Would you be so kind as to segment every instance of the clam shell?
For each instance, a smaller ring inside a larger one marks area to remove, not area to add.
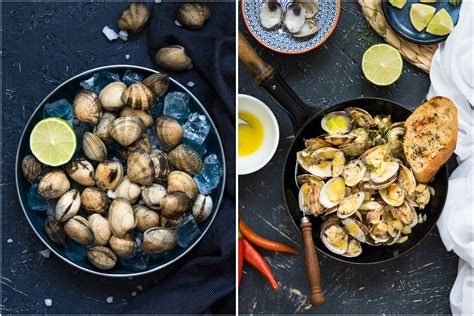
[[[203,161],[200,155],[193,149],[186,145],[181,144],[171,151],[169,154],[170,161],[176,169],[184,171],[192,175],[202,171],[204,166]]]
[[[152,209],[155,210],[159,209],[160,202],[163,197],[167,194],[167,191],[165,187],[159,184],[152,184],[151,186],[147,187],[144,188],[141,193],[142,199],[147,206]]]
[[[150,89],[154,94],[157,97],[164,95],[168,88],[170,83],[169,76],[165,74],[159,73],[157,74],[153,74],[143,80],[142,83]]]
[[[65,223],[63,227],[65,232],[68,237],[77,242],[81,244],[86,245],[91,244],[94,240],[94,236],[92,231],[87,220],[83,216],[76,215],[70,219]]]
[[[145,128],[151,127],[153,124],[153,118],[149,112],[148,110],[132,109],[134,108],[128,107],[124,107],[120,113],[120,117],[131,116],[139,118],[142,122]]]
[[[61,223],[67,221],[78,213],[81,205],[81,200],[79,190],[73,189],[64,194],[58,201],[55,208],[54,216],[55,220]]]
[[[110,228],[108,220],[100,214],[91,214],[88,219],[89,225],[94,235],[94,244],[103,246],[107,245],[112,234]]]
[[[102,89],[99,94],[99,101],[103,108],[108,111],[117,111],[123,108],[125,105],[124,101],[122,100],[122,96],[123,92],[128,88],[124,83],[119,81],[116,81],[109,84]]]
[[[310,19],[314,18],[319,11],[319,5],[317,0],[297,0],[294,2],[300,3],[305,9],[305,19]]]
[[[95,93],[89,90],[82,90],[77,93],[73,102],[74,111],[76,118],[80,121],[89,123],[95,126],[99,121],[102,115],[102,109],[97,96]]]
[[[207,19],[210,17],[211,13],[209,8],[205,5],[197,3],[186,3],[179,6],[177,13],[177,18],[180,23],[186,27],[192,29],[198,29],[202,27]]]
[[[357,159],[351,161],[346,165],[345,166],[343,172],[343,177],[346,185],[350,187],[352,187],[358,184],[363,178],[366,171],[366,166],[361,160]]]
[[[128,146],[128,152],[127,156],[128,158],[128,154],[139,149],[141,149],[149,153],[151,153],[151,146],[150,142],[149,137],[147,134],[143,134],[143,136],[132,144]]]
[[[319,25],[313,20],[309,20],[307,19],[299,32],[293,33],[293,36],[297,38],[303,38],[311,36],[315,34],[319,31]]]
[[[160,215],[156,212],[143,205],[138,205],[134,206],[135,217],[137,221],[137,228],[141,231],[143,232],[149,229],[149,228],[156,227],[160,226]]]
[[[110,136],[123,146],[128,146],[136,141],[141,138],[144,131],[144,127],[143,123],[139,118],[132,116],[127,116],[123,117],[119,117],[110,124],[109,128],[109,132]]]
[[[213,202],[211,197],[200,194],[199,194],[196,199],[192,207],[192,213],[197,222],[200,223],[204,222],[209,216],[211,214],[213,207]]]
[[[104,161],[106,162],[99,163],[96,169],[95,174],[96,183],[99,188],[103,190],[115,190],[121,182],[123,178],[124,173],[122,164],[117,161]]]
[[[348,247],[346,253],[342,254],[345,257],[355,257],[359,256],[362,252],[362,248],[360,243],[358,240],[350,238],[348,243]]]
[[[327,249],[336,254],[342,255],[347,252],[348,245],[348,241],[349,235],[345,231],[340,225],[340,222],[332,223],[326,221],[322,225],[321,232],[320,236],[323,243]]]
[[[319,201],[321,190],[325,182],[321,181],[309,180],[301,185],[298,197],[300,210],[306,214],[309,214],[317,216],[321,214],[324,209],[322,205]]]
[[[288,6],[285,16],[284,21],[284,23],[286,27],[290,33],[295,33],[300,32],[305,22],[305,8],[298,3],[293,3]]]
[[[161,214],[165,217],[170,218],[175,218],[179,217],[189,210],[191,206],[191,201],[185,192],[172,192],[165,195],[160,201],[159,205],[161,210]]]
[[[137,184],[133,182],[131,182],[127,176],[125,176],[122,181],[116,189],[115,192],[117,198],[122,198],[126,199],[132,203],[135,203],[140,196],[141,192],[141,187]]]
[[[39,193],[46,199],[57,199],[61,197],[65,193],[70,189],[70,183],[66,175],[62,170],[58,169],[53,170],[48,172],[44,175],[39,184],[38,189]]]
[[[183,46],[177,45],[171,45],[173,46],[164,47],[159,50],[158,51],[155,56],[155,61],[158,65],[164,69],[172,71],[182,71],[187,69],[192,66],[192,62],[186,51]]]
[[[152,183],[155,176],[155,171],[153,163],[149,153],[143,150],[139,149],[129,154],[127,161],[127,174],[130,181],[138,183],[144,185],[149,185]]]
[[[41,174],[42,170],[42,164],[32,155],[28,155],[23,158],[22,163],[22,170],[23,174],[27,180],[31,183]]]
[[[118,237],[113,235],[110,237],[109,244],[111,248],[118,257],[125,258],[131,258],[135,256],[136,252],[136,244],[134,239],[131,233],[127,233],[124,237]]]
[[[117,22],[118,29],[129,31],[133,33],[137,33],[140,32],[147,22],[150,16],[150,14],[147,5],[144,3],[137,2],[131,4],[127,9],[123,11],[120,17]]]
[[[110,204],[110,200],[105,192],[97,188],[93,187],[88,187],[83,190],[81,194],[81,204],[84,209],[89,212],[94,213],[101,213],[99,214],[105,213],[108,208]]]
[[[106,247],[102,246],[96,246],[88,248],[87,253],[88,260],[97,268],[103,270],[110,270],[115,266],[117,261],[117,257],[114,252],[110,249]]]
[[[182,192],[186,193],[191,200],[195,200],[197,196],[198,192],[198,188],[196,183],[192,177],[188,174],[184,172],[175,170],[171,172],[168,176],[167,180],[168,184],[167,188],[168,192]]]
[[[162,253],[172,249],[177,246],[177,239],[176,230],[168,228],[160,227],[153,227],[144,232],[143,242],[142,247],[143,251],[153,255],[154,254]]]
[[[61,225],[51,216],[49,216],[45,221],[44,225],[45,231],[46,234],[51,241],[52,241],[57,245],[61,247],[64,247],[66,242],[66,235]]]
[[[373,119],[370,113],[360,108],[354,107],[350,107],[345,109],[346,112],[350,114],[356,125],[366,129],[371,127],[373,124]]]
[[[110,144],[113,142],[113,138],[110,136],[109,131],[109,127],[110,125],[117,117],[115,113],[107,112],[105,112],[102,116],[98,124],[95,126],[93,131],[95,135],[97,135],[104,143],[105,144]]]
[[[283,16],[284,18],[284,13],[281,4],[277,1],[265,1],[261,6],[259,14],[260,22],[265,29],[271,30],[278,27],[282,24]]]
[[[171,170],[169,157],[165,152],[158,150],[153,150],[150,155],[150,157],[153,163],[154,169],[155,178],[154,180],[161,183],[162,182],[166,179]]]
[[[383,189],[379,189],[379,193],[383,200],[389,205],[397,207],[403,204],[406,194],[404,189],[402,186],[395,182],[388,187]]]
[[[122,198],[116,198],[111,204],[109,210],[109,222],[111,230],[114,235],[118,237],[122,237],[126,235],[126,233],[134,229],[136,225],[134,214],[132,207],[129,201]]]
[[[170,149],[174,148],[181,140],[183,136],[184,131],[180,123],[174,118],[170,116],[164,115],[156,119],[155,126],[155,132],[157,137],[160,142],[165,148]]]
[[[160,221],[161,225],[159,226],[170,228],[177,228],[181,223],[183,219],[183,216],[182,216],[175,218],[170,219],[163,216],[161,216]]]
[[[123,92],[122,97],[123,102],[129,106],[134,109],[143,110],[148,110],[153,105],[155,98],[151,90],[142,84],[137,82],[132,84]]]
[[[107,149],[105,145],[99,137],[92,133],[86,132],[83,136],[83,147],[84,153],[89,159],[100,162],[105,160],[107,157]]]
[[[322,205],[327,208],[331,208],[339,204],[345,196],[345,185],[344,181],[341,177],[337,177],[332,179],[325,183],[325,184],[321,190],[320,197],[319,195],[319,200]]]
[[[357,192],[359,193],[352,194],[342,199],[339,204],[337,212],[337,216],[340,218],[347,218],[353,215],[359,208],[362,204],[365,196],[363,192]]]

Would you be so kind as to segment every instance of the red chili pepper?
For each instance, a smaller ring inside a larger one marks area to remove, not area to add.
[[[242,236],[239,230],[238,250],[238,285],[240,288],[240,284],[242,276],[244,261],[244,244]]]
[[[257,234],[248,227],[242,219],[240,219],[239,224],[239,229],[245,238],[254,244],[264,249],[290,253],[298,254],[298,251],[290,246],[267,239]]]
[[[244,245],[243,250],[244,248],[244,257],[246,261],[254,267],[266,277],[275,291],[278,291],[279,287],[275,279],[269,266],[262,256],[258,253],[252,245],[245,239],[241,239]]]

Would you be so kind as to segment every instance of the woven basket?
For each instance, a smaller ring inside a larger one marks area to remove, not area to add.
[[[429,74],[432,58],[437,48],[437,45],[418,45],[405,40],[397,35],[389,26],[383,14],[381,3],[381,0],[357,0],[361,6],[362,12],[370,25],[378,34],[384,38],[386,42],[398,49],[405,60]]]

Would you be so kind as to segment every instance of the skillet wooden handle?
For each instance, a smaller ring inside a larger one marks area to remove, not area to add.
[[[269,64],[265,63],[262,59],[251,46],[241,33],[239,31],[238,42],[238,54],[239,60],[248,70],[254,78],[259,85],[264,81],[269,78],[274,74],[274,70]]]
[[[310,298],[311,304],[315,306],[324,304],[325,300],[320,284],[321,280],[320,275],[320,270],[319,263],[316,251],[314,247],[312,233],[312,225],[308,218],[304,217],[301,220],[300,228],[301,228],[303,234],[304,246],[305,259],[307,276],[310,288],[311,296]]]

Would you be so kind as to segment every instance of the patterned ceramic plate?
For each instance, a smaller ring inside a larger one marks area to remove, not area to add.
[[[307,38],[299,39],[294,37],[283,27],[270,31],[263,28],[260,22],[259,14],[261,5],[265,0],[254,0],[246,1],[241,1],[243,19],[250,33],[264,46],[274,51],[286,54],[299,54],[307,52],[318,47],[331,35],[335,28],[338,21],[340,10],[340,0],[319,0],[319,5],[320,9],[316,16],[316,21],[320,28],[317,34]],[[285,9],[291,1],[285,0],[279,0]]]

